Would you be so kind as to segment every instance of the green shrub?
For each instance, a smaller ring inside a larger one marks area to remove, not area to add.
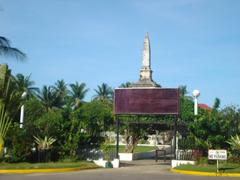
[[[208,164],[208,158],[206,157],[199,157],[196,162],[196,164],[200,165],[204,164]]]
[[[111,159],[111,153],[113,150],[113,146],[109,144],[111,143],[107,142],[109,141],[105,141],[101,146],[100,148],[103,152],[104,156],[104,160],[105,159],[108,161],[112,160]]]

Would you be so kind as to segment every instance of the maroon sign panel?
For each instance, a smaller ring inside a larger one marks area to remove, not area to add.
[[[121,89],[115,89],[114,100],[114,112],[116,115],[133,114],[137,115],[138,114],[145,114],[150,115],[148,114],[159,115],[178,115],[179,113],[179,90],[177,89],[169,89],[171,88],[166,89],[162,88],[148,88],[144,89],[136,88],[123,88]]]

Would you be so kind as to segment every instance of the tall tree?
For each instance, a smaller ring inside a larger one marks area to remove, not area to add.
[[[95,89],[96,95],[95,94],[94,99],[100,100],[105,101],[103,100],[111,101],[113,98],[113,92],[112,88],[105,83],[100,84],[102,85],[98,85],[97,89]]]
[[[71,97],[74,102],[74,108],[80,107],[79,106],[80,104],[83,100],[86,95],[86,94],[89,90],[90,89],[86,88],[86,84],[84,83],[79,84],[78,82],[75,82],[75,84],[70,84],[70,89],[71,87],[70,93]]]
[[[186,85],[181,85],[178,87],[180,92],[180,96],[184,97],[185,96],[188,94],[187,87]]]
[[[1,158],[2,154],[5,138],[7,132],[10,126],[12,121],[11,120],[8,116],[6,111],[4,105],[0,104],[0,156]]]
[[[12,47],[11,46],[10,41],[6,38],[2,36],[0,36],[0,57],[1,55],[4,56],[9,56],[14,57],[19,60],[24,60],[26,58],[26,54],[19,50],[19,49]]]
[[[20,93],[16,90],[14,82],[12,80],[11,75],[11,71],[9,70],[7,65],[0,65],[0,154],[1,154],[5,139],[7,133],[11,123],[16,114],[17,113],[21,103]]]
[[[31,75],[27,76],[25,76],[22,74],[18,74],[14,77],[15,81],[17,90],[22,93],[25,92],[27,93],[28,97],[35,95],[39,92],[39,88],[35,87],[34,88],[35,82],[30,79],[31,77]]]
[[[8,114],[11,117],[9,118],[14,118],[21,103],[21,93],[17,90],[16,85],[11,75],[11,71],[6,64],[1,65],[0,63],[0,104],[4,105]]]
[[[55,86],[53,87],[57,94],[57,99],[59,106],[63,107],[62,106],[64,105],[66,98],[68,94],[67,84],[65,83],[63,79],[62,80],[58,80],[55,84]]]
[[[218,110],[220,106],[220,102],[221,102],[219,98],[215,98],[214,105],[213,106],[213,110]]]
[[[55,90],[52,86],[48,86],[44,85],[42,89],[38,95],[38,97],[40,100],[43,106],[45,107],[46,111],[48,111],[54,108],[55,107],[59,107],[58,101],[57,97],[58,98],[57,92]]]

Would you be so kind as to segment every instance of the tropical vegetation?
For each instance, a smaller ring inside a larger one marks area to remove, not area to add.
[[[111,99],[108,93],[113,91],[108,85],[104,83],[103,98],[94,98],[89,102],[84,101],[88,89],[85,83],[76,82],[68,85],[62,80],[57,81],[53,86],[45,86],[40,90],[34,86],[34,82],[30,76],[25,76],[21,74],[12,75],[7,65],[0,65],[1,78],[0,85],[1,85],[0,102],[1,107],[0,136],[0,142],[1,152],[6,148],[4,155],[4,161],[13,162],[29,161],[30,162],[39,160],[39,153],[47,154],[47,160],[74,159],[83,159],[87,156],[87,152],[95,148],[99,148],[104,139],[101,133],[112,128],[113,122]],[[20,106],[24,103],[25,109],[25,115],[23,129],[19,127]],[[23,92],[27,92],[28,96],[24,99],[20,98]]]
[[[0,64],[0,151],[1,159],[7,162],[23,162],[21,161],[35,162],[39,160],[39,155],[48,156],[43,158],[44,161],[57,161],[65,159],[85,159],[102,147],[107,151],[110,146],[105,143],[105,132],[114,130],[113,99],[113,89],[107,83],[103,83],[97,86],[94,90],[95,94],[89,102],[84,99],[89,90],[84,82],[76,82],[68,84],[62,79],[58,80],[52,85],[45,85],[40,88],[36,87],[30,75],[17,74],[13,75],[6,64]],[[213,106],[209,109],[200,109],[198,117],[193,115],[193,98],[188,95],[187,86],[179,86],[180,96],[180,116],[178,122],[179,148],[184,150],[193,149],[202,150],[206,156],[207,149],[228,149],[232,158],[239,157],[240,153],[239,145],[240,127],[240,110],[238,106],[226,106],[220,110],[220,99],[216,98]],[[126,143],[125,152],[133,152],[139,141],[144,141],[149,133],[157,135],[157,130],[164,123],[166,128],[172,128],[174,124],[174,120],[171,116],[161,117],[150,116],[148,117],[130,116],[132,117],[121,117],[127,123],[121,126],[120,131],[123,135]],[[8,39],[0,36],[0,56],[11,56],[23,61],[27,56],[17,48],[12,48]],[[19,127],[20,112],[20,108],[23,104],[25,108],[25,115],[23,127]],[[132,84],[131,82],[121,83],[120,88],[129,88]],[[27,98],[22,98],[24,92],[27,94]],[[157,121],[160,124],[150,124]]]

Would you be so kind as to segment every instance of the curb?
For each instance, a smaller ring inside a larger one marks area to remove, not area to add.
[[[208,172],[194,171],[182,170],[172,169],[169,171],[176,173],[191,175],[198,176],[217,176],[232,177],[240,177],[240,173],[220,173]]]
[[[68,172],[72,172],[76,171],[85,170],[96,169],[100,167],[89,167],[91,168],[87,167],[86,168],[82,167],[84,168],[60,168],[44,169],[12,169],[4,170],[0,170],[0,174],[23,174],[40,173],[53,173]]]

